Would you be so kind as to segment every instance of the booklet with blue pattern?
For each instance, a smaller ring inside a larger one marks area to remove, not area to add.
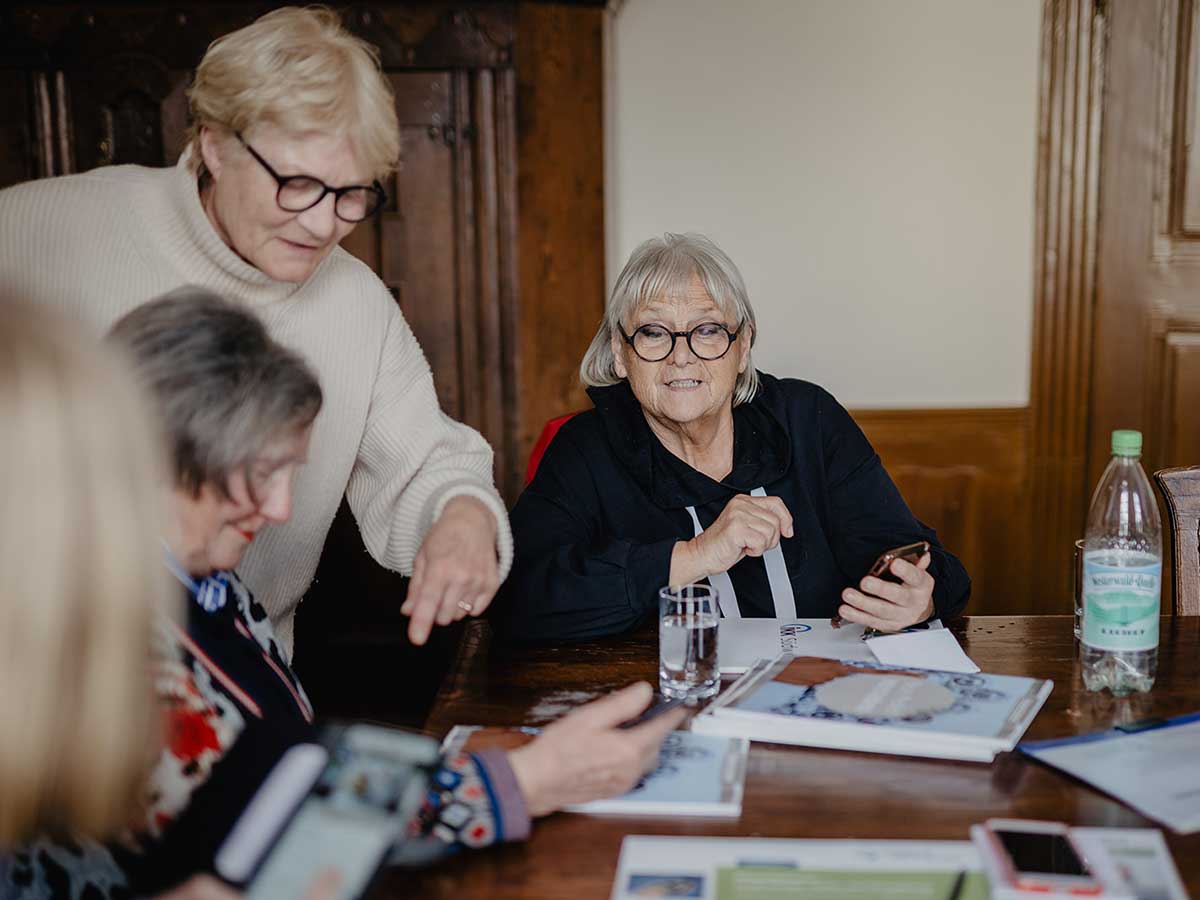
[[[693,732],[744,736],[754,740],[827,748],[991,762],[997,753],[1012,750],[1053,688],[1050,681],[1025,677],[916,669],[855,660],[835,660],[785,655],[760,661],[691,722]]]

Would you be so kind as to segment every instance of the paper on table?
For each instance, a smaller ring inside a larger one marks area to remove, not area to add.
[[[916,631],[870,638],[866,642],[878,661],[887,664],[942,671],[976,673],[982,670],[964,653],[951,631],[943,629]]]
[[[862,625],[847,622],[839,628],[833,628],[829,618],[787,619],[771,618],[751,618],[733,619],[725,618],[720,621],[718,643],[719,666],[721,674],[740,674],[746,671],[759,659],[772,659],[783,652],[834,659],[871,661],[871,652],[862,639],[864,629]]]
[[[967,877],[959,900],[974,900],[984,894],[967,892],[967,887],[984,887],[982,868],[977,852],[969,841],[876,840],[872,841],[787,839],[731,837],[676,837],[629,835],[624,838],[610,900],[637,900],[644,897],[701,898],[709,900],[725,895],[719,893],[721,878],[730,879],[729,868],[743,870],[743,878],[783,869],[827,877],[835,872],[854,873],[880,872],[917,874],[942,873],[937,883],[949,884],[951,873],[965,872]],[[765,895],[778,898],[797,896],[787,883],[770,885],[767,878],[750,885],[739,884],[728,887],[753,887],[761,891],[780,889]],[[948,896],[944,886],[937,899]],[[906,895],[910,898],[928,896],[918,893]],[[810,897],[830,895],[805,894]],[[870,895],[878,900],[879,892]]]
[[[1094,786],[1179,833],[1188,834],[1200,831],[1200,768],[1196,764],[1196,749],[1200,744],[1200,712],[1167,719],[1160,724],[1135,730],[1125,726],[1103,732],[1056,740],[1022,743],[1018,749]]]

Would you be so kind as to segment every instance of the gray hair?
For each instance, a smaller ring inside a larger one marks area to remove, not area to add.
[[[170,445],[176,484],[197,493],[207,483],[227,494],[230,475],[245,469],[272,439],[309,426],[322,406],[322,393],[317,379],[303,359],[271,338],[256,315],[209,291],[195,287],[184,287],[144,304],[117,321],[108,338],[131,354],[136,373],[155,401]]]
[[[612,347],[614,334],[619,337],[618,327],[629,318],[638,306],[658,297],[675,295],[684,291],[695,276],[715,303],[740,329],[749,324],[751,347],[757,336],[756,321],[741,274],[729,256],[706,236],[694,233],[680,234],[666,233],[663,237],[646,240],[635,249],[619,275],[599,328],[583,358],[580,368],[580,380],[588,386],[609,386],[624,380],[617,375]],[[746,370],[738,374],[733,395],[733,406],[750,401],[758,392],[759,378],[749,356]]]

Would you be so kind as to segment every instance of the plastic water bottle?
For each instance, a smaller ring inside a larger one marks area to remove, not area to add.
[[[1143,440],[1140,431],[1119,430],[1112,432],[1112,457],[1093,495],[1086,527],[1083,562],[1083,595],[1082,668],[1085,687],[1090,691],[1111,690],[1114,695],[1150,691],[1156,675],[1162,568],[1161,524],[1155,494],[1139,461]]]

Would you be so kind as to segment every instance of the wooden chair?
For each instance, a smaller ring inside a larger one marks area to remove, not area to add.
[[[1165,498],[1170,516],[1171,542],[1171,556],[1173,564],[1173,612],[1177,615],[1200,615],[1200,466],[1165,469],[1155,472],[1153,478]]]

